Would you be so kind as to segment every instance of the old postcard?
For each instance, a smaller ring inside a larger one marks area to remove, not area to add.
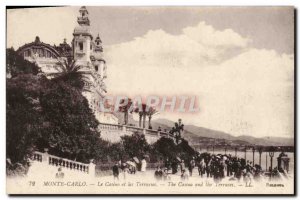
[[[6,89],[6,185],[8,194],[101,194],[118,195],[122,194],[203,195],[261,195],[294,195],[295,180],[294,101],[294,7],[223,7],[177,6],[122,7],[80,6],[76,7],[53,7],[7,8]]]

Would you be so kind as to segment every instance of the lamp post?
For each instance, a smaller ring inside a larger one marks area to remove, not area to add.
[[[247,156],[246,157],[247,150],[247,146],[245,146],[244,153],[245,151],[245,155],[244,158],[246,162]]]
[[[274,148],[275,147],[271,146],[269,152],[270,159],[271,165],[270,176],[270,180],[272,176],[273,166],[273,162],[274,152]]]
[[[239,148],[235,147],[235,157],[237,157],[237,149]]]
[[[253,155],[253,163],[252,164],[254,168],[254,164],[255,152],[255,147],[253,145],[252,149]]]
[[[227,153],[227,145],[225,145],[225,156]]]
[[[268,154],[266,150],[266,173],[268,170],[268,166],[267,168],[268,162]]]
[[[259,165],[261,168],[261,158],[262,152],[262,148],[261,146],[258,150],[259,152]]]
[[[214,155],[214,150],[216,143],[216,138],[214,139],[213,148],[213,153]]]
[[[121,161],[122,164],[123,161],[123,157],[124,145],[123,147],[124,144],[122,139],[121,138],[120,144],[121,144],[120,148],[119,157]]]

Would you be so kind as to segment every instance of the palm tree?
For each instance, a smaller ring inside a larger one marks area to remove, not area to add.
[[[139,114],[139,127],[145,128],[146,127],[145,123],[147,114],[147,105],[145,104],[140,104],[135,110],[135,112]],[[143,122],[143,127],[142,124],[142,120]]]
[[[142,120],[143,112],[138,112],[139,116],[139,127],[142,127]]]
[[[148,124],[148,128],[151,129],[152,129],[151,120],[153,115],[158,114],[158,112],[155,108],[151,107],[150,107],[147,113],[149,121]]]
[[[59,61],[55,67],[55,69],[58,71],[53,73],[49,73],[46,75],[50,77],[52,81],[64,81],[70,83],[70,85],[79,89],[82,90],[88,88],[84,88],[86,82],[88,82],[85,76],[84,77],[85,73],[84,71],[80,71],[81,67],[82,66],[76,65],[76,60],[73,60],[69,62],[66,60],[62,60],[64,61]]]
[[[124,113],[124,124],[127,125],[128,123],[128,118],[129,110],[133,103],[131,99],[129,97],[127,104],[125,105],[123,105],[119,107],[119,111]],[[124,104],[124,103],[126,99],[123,99],[119,102],[122,104]],[[129,112],[132,113],[132,112],[133,111]]]

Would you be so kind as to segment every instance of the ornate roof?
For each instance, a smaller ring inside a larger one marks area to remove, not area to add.
[[[61,57],[72,57],[72,49],[70,45],[66,42],[66,39],[63,40],[65,41],[58,46],[55,46],[55,48],[59,53]]]
[[[60,56],[59,52],[55,49],[56,48],[48,44],[41,42],[39,37],[37,36],[36,35],[35,41],[24,45],[18,48],[17,53],[21,54],[23,52],[28,49],[32,48],[33,47],[42,47],[49,50],[51,52],[55,55],[55,56],[60,57]]]
[[[102,42],[100,38],[99,33],[95,40],[95,51],[98,51],[103,52]]]

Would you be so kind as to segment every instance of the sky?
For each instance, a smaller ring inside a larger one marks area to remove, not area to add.
[[[104,52],[107,63],[108,73],[107,85],[109,94],[126,94],[133,97],[137,95],[186,95],[197,96],[200,111],[194,114],[172,113],[162,112],[154,117],[175,120],[181,118],[185,124],[192,124],[229,133],[235,136],[244,135],[249,135],[257,137],[274,136],[281,137],[293,137],[294,128],[294,10],[290,7],[88,7],[91,24],[91,28],[95,36],[99,33],[104,45]],[[43,42],[51,44],[60,44],[65,37],[69,43],[72,39],[72,35],[76,22],[79,7],[62,7],[60,8],[41,8],[9,10],[7,14],[7,48],[12,46],[16,49],[25,43],[30,43],[38,35]]]

